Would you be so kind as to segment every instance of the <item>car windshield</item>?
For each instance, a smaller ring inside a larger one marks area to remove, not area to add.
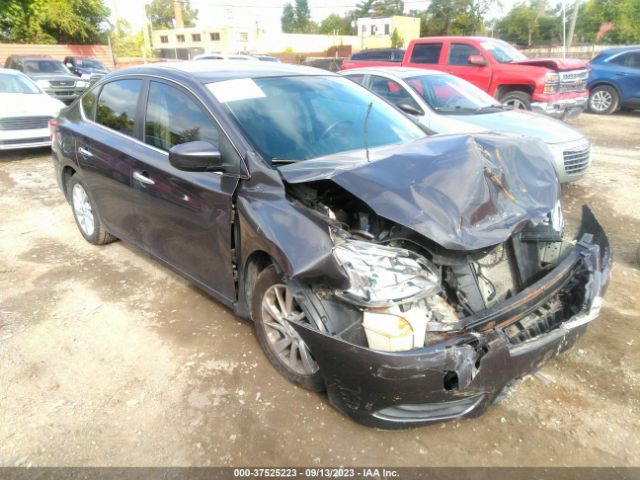
[[[499,109],[499,104],[495,99],[472,84],[455,76],[442,74],[424,75],[404,79],[410,85],[425,101],[434,111],[443,114],[469,114],[487,112],[494,106]]]
[[[75,64],[79,67],[84,68],[91,68],[96,69],[107,70],[106,69],[102,63],[96,60],[86,59],[77,59]]]
[[[42,93],[38,87],[33,81],[26,77],[21,75],[5,74],[0,73],[0,93],[10,93],[33,94],[37,94]]]
[[[511,45],[501,40],[489,40],[481,43],[482,46],[492,55],[494,59],[500,63],[508,63],[527,59],[527,57]]]
[[[26,73],[47,74],[68,74],[70,73],[61,61],[53,60],[30,60],[24,62],[24,70]]]
[[[346,78],[327,76],[293,76],[250,79],[249,78],[224,81],[208,84],[208,88],[227,109],[238,125],[262,156],[273,163],[288,161],[299,161],[369,147],[408,143],[426,135],[419,127],[388,103]]]

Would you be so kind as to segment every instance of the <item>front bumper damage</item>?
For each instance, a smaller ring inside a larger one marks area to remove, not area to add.
[[[583,218],[574,248],[556,267],[530,286],[502,303],[462,320],[463,327],[440,336],[437,342],[430,342],[423,348],[402,352],[385,352],[373,350],[347,341],[348,336],[333,335],[313,329],[306,324],[291,322],[311,350],[321,369],[331,404],[359,423],[378,428],[398,428],[421,425],[457,418],[478,416],[500,397],[501,393],[518,379],[538,369],[545,363],[573,345],[584,333],[589,322],[598,316],[612,264],[609,242],[603,230],[589,209],[583,206]],[[519,339],[510,333],[510,326],[544,307],[549,300],[571,284],[574,289],[578,280],[581,292],[580,309],[567,316],[556,328]],[[338,314],[337,310],[328,305],[326,309],[304,308],[307,315]],[[326,302],[320,297],[316,297],[314,303]]]
[[[532,111],[544,114],[563,120],[568,120],[577,116],[586,109],[588,98],[588,93],[574,98],[555,99],[539,98],[534,97],[531,106]]]

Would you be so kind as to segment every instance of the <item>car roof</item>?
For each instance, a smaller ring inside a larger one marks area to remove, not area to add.
[[[199,61],[171,62],[158,63],[150,65],[131,67],[120,70],[110,75],[111,78],[126,74],[143,74],[167,76],[186,74],[202,83],[208,83],[225,80],[248,78],[257,78],[285,76],[335,76],[334,73],[311,67],[280,63],[264,62],[244,62],[221,60]]]
[[[47,55],[40,55],[32,54],[28,55],[24,54],[13,54],[8,57],[12,58],[16,58],[26,60],[54,60],[51,56]]]
[[[383,74],[392,75],[401,78],[406,78],[418,76],[446,75],[446,73],[439,71],[420,68],[406,67],[396,67],[388,66],[382,67],[366,67],[346,70],[341,72],[344,75],[353,73],[358,74]]]
[[[634,45],[632,46],[628,46],[611,48],[602,50],[596,55],[598,56],[609,56],[614,54],[621,53],[628,51],[640,50],[640,45]]]

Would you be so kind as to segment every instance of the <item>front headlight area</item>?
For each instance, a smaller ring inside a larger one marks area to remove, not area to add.
[[[350,286],[347,290],[335,291],[336,296],[362,310],[362,325],[370,348],[386,351],[404,351],[423,347],[428,339],[429,332],[451,330],[458,321],[458,316],[441,295],[441,281],[438,269],[420,255],[410,250],[351,239],[338,242],[333,251],[334,256],[349,278]]]

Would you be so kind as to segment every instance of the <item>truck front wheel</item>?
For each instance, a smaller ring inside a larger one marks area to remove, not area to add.
[[[531,97],[528,93],[520,91],[511,91],[502,96],[500,100],[504,105],[510,106],[514,109],[531,110]]]

